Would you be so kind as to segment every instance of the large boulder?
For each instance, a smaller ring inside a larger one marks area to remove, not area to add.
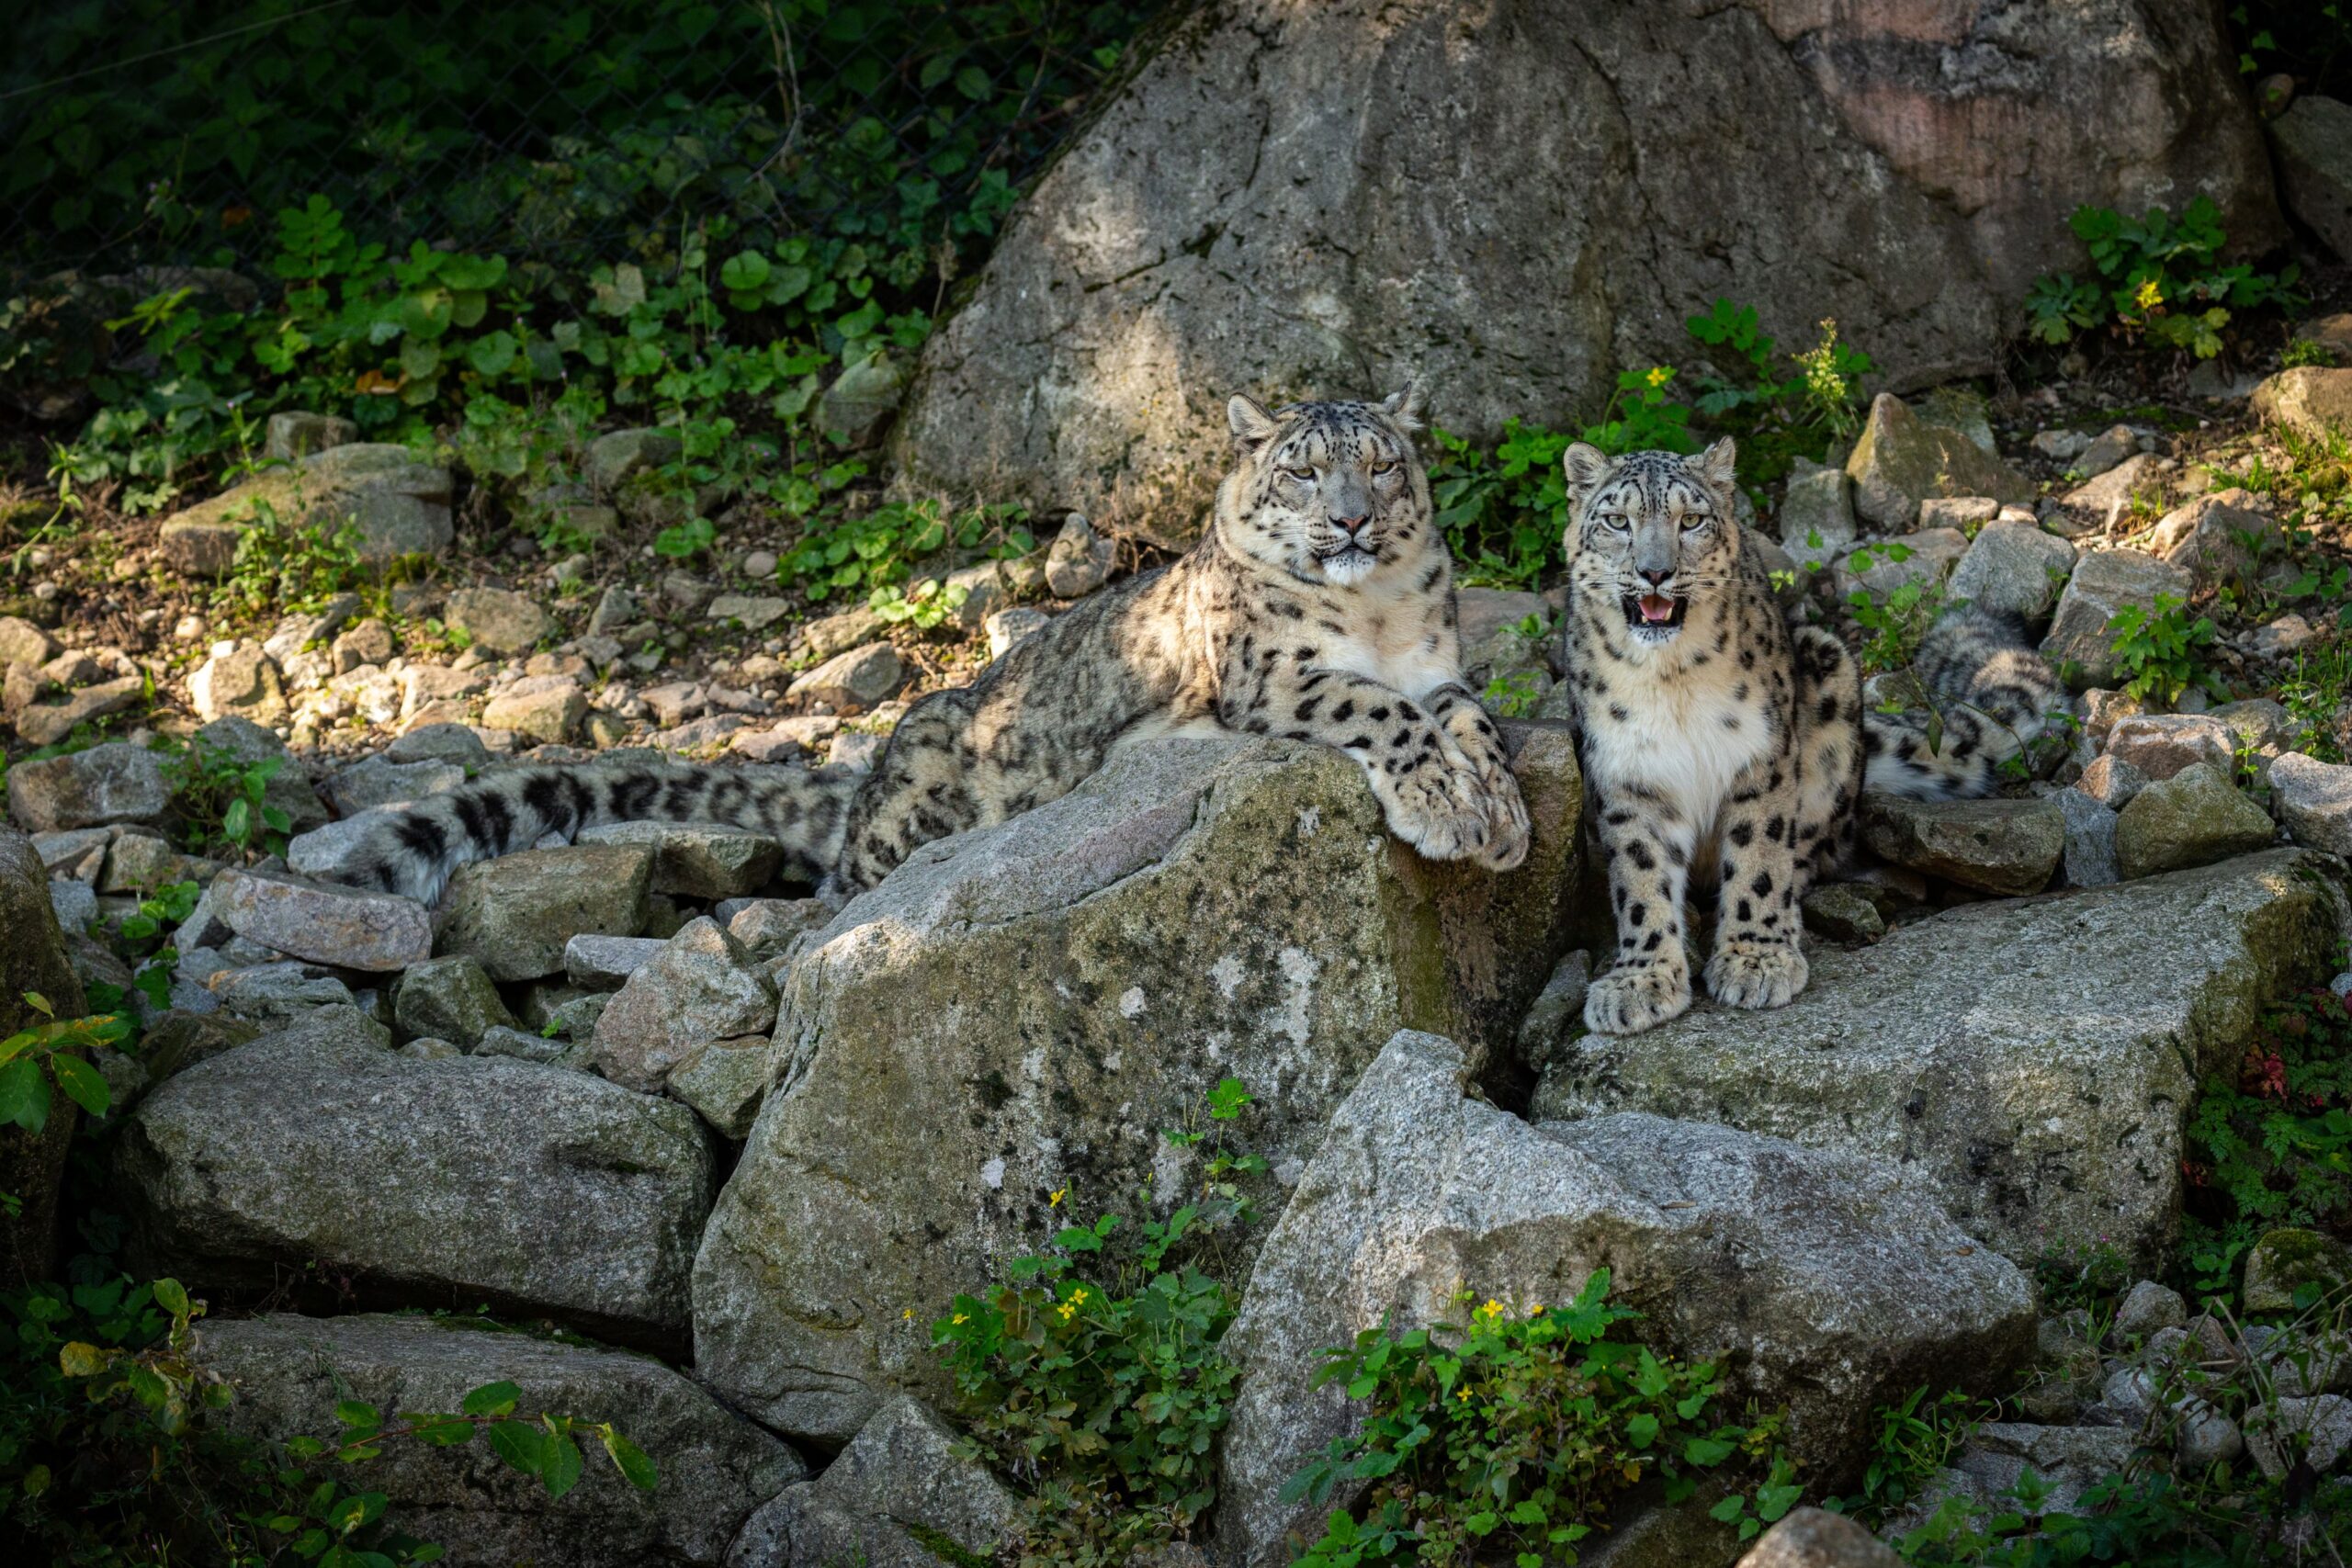
[[[1922,503],[1934,499],[1988,497],[1996,502],[2020,503],[2033,499],[2033,484],[1956,428],[1921,418],[1898,398],[1883,392],[1873,400],[1868,419],[1845,467],[1854,483],[1856,513],[1883,533],[1907,533],[1920,525]]]
[[[773,1495],[804,1479],[807,1467],[788,1446],[729,1411],[687,1377],[646,1356],[417,1317],[368,1314],[324,1319],[277,1314],[206,1324],[200,1339],[200,1364],[227,1380],[234,1396],[224,1418],[232,1430],[272,1440],[339,1435],[338,1404],[356,1398],[385,1415],[458,1412],[467,1393],[491,1382],[510,1382],[520,1391],[515,1415],[528,1422],[542,1413],[611,1423],[654,1463],[657,1482],[650,1495],[628,1484],[589,1437],[580,1483],[561,1499],[550,1500],[540,1483],[508,1471],[484,1452],[485,1439],[455,1449],[406,1440],[386,1442],[381,1457],[335,1472],[355,1489],[381,1492],[400,1529],[442,1546],[452,1563],[560,1563],[571,1568],[638,1568],[641,1564],[719,1564],[741,1523]]]
[[[644,928],[649,881],[655,852],[649,846],[630,844],[582,844],[518,852],[459,867],[444,896],[435,950],[440,954],[473,957],[494,981],[527,980],[563,973],[566,944],[576,934],[634,936]]]
[[[401,1303],[470,1306],[482,1301],[561,1317],[630,1340],[673,1343],[686,1326],[688,1264],[712,1198],[712,1153],[692,1111],[575,1071],[493,1055],[430,1060],[393,1053],[381,1028],[349,1008],[328,1008],[175,1075],[139,1105],[114,1148],[116,1179],[133,1222],[141,1269],[201,1281],[275,1283],[286,1271],[317,1268]]]
[[[1038,504],[1130,503],[1097,521],[1188,527],[1223,463],[1227,396],[1376,395],[1426,374],[1447,427],[1487,435],[1513,416],[1560,428],[1599,412],[1621,368],[1690,361],[1684,319],[1719,296],[1754,303],[1785,351],[1811,344],[1826,315],[1901,388],[1991,369],[2032,279],[2074,247],[2065,220],[2085,201],[2132,211],[2211,192],[2234,241],[2258,249],[2283,237],[2265,152],[2214,11],[2202,0],[2100,0],[2072,6],[1905,10],[1778,0],[1727,6],[1583,5],[1575,0],[1340,0],[1314,6],[1247,0],[1199,9],[1175,28],[1026,197],[963,308],[928,342],[891,443],[899,467],[922,488],[1021,493]]]
[[[2049,633],[2040,647],[2042,655],[2075,690],[2119,684],[2124,672],[2109,623],[2127,606],[2150,614],[2162,595],[2186,603],[2194,586],[2191,572],[2137,549],[2120,547],[2088,552],[2083,555],[2059,597]]]
[[[1633,1110],[1714,1120],[1815,1145],[1869,1153],[1918,1168],[1969,1232],[2020,1262],[2108,1242],[2146,1269],[2162,1256],[2179,1215],[2184,1123],[2202,1074],[2233,1070],[2263,1007],[2332,975],[2339,874],[2333,862],[2301,852],[2281,851],[2059,897],[1968,906],[1900,927],[1868,950],[1813,950],[1810,987],[1784,1010],[1753,1013],[1701,1003],[1686,1017],[1634,1038],[1588,1036],[1561,1047],[1534,1100],[1538,1116],[1566,1117]]]
[[[28,994],[42,997],[58,1019],[82,1016],[85,999],[54,910],[47,870],[30,840],[0,823],[0,1040],[43,1021],[26,998]],[[0,1128],[0,1190],[17,1201],[0,1213],[0,1289],[53,1277],[57,1198],[76,1117],[73,1102],[57,1094],[47,1124],[36,1134],[12,1122]]]
[[[2318,94],[2299,95],[2267,128],[2276,157],[2282,197],[2296,218],[2320,236],[2340,260],[2352,259],[2352,106]]]
[[[1718,1360],[1735,1394],[1789,1408],[1791,1450],[1826,1478],[1851,1469],[1869,1445],[1871,1407],[1918,1386],[1988,1386],[2030,1354],[2035,1326],[2032,1284],[2014,1264],[1968,1241],[1925,1186],[1891,1163],[1704,1123],[1629,1114],[1534,1125],[1464,1094],[1465,1059],[1452,1042],[1408,1031],[1395,1036],[1339,1111],[1261,1254],[1224,1348],[1242,1372],[1223,1450],[1222,1544],[1243,1564],[1281,1564],[1280,1539],[1313,1511],[1280,1501],[1281,1485],[1359,1416],[1338,1386],[1313,1387],[1321,1350],[1387,1322],[1397,1331],[1452,1319],[1458,1290],[1519,1305],[1572,1301],[1598,1269],[1611,1270],[1612,1298],[1642,1310],[1644,1337],[1680,1357]]]
[[[779,1430],[842,1441],[891,1391],[943,1393],[946,1382],[921,1325],[956,1291],[982,1287],[1012,1258],[1038,1250],[1067,1217],[1047,1194],[1068,1189],[1089,1209],[1127,1208],[1143,1183],[1171,1195],[1196,1179],[1202,1152],[1165,1143],[1161,1132],[1197,1122],[1205,1093],[1230,1076],[1257,1096],[1247,1140],[1281,1172],[1313,1152],[1330,1112],[1397,1027],[1453,1031],[1480,1056],[1505,1046],[1564,949],[1582,787],[1564,729],[1521,728],[1517,769],[1538,837],[1525,865],[1508,875],[1425,862],[1390,837],[1357,764],[1327,749],[1246,739],[1165,740],[1128,750],[1071,795],[1004,824],[929,845],[803,943],[783,980],[776,1080],[706,1236],[695,1275],[696,1367],[745,1409]],[[1281,1186],[1261,1182],[1261,1205],[1278,1206]]]
[[[166,560],[189,576],[219,577],[232,570],[243,535],[256,528],[284,534],[308,526],[331,536],[349,528],[354,547],[363,559],[377,563],[441,552],[453,541],[452,474],[447,467],[417,461],[404,447],[388,444],[343,444],[312,453],[286,467],[273,468],[164,520],[158,541]]]
[[[2323,441],[2352,432],[2352,369],[2301,365],[2282,370],[2265,379],[2252,393],[2251,410],[2266,423],[2283,426],[2314,441]]]
[[[10,815],[29,832],[45,833],[124,822],[151,823],[160,820],[169,807],[171,793],[160,753],[125,742],[112,742],[56,758],[16,763],[6,771],[7,802]]]

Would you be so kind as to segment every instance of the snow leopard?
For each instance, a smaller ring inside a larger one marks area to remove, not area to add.
[[[1525,857],[1530,826],[1498,729],[1464,682],[1450,558],[1413,439],[1421,428],[1419,388],[1377,401],[1298,401],[1270,410],[1244,394],[1227,405],[1234,456],[1198,546],[1178,559],[1083,600],[990,664],[969,686],[932,692],[910,705],[869,774],[831,769],[628,766],[517,767],[418,803],[368,830],[346,879],[435,903],[456,867],[607,821],[653,819],[734,824],[783,842],[788,877],[815,882],[836,901],[873,886],[923,843],[1005,819],[1063,795],[1102,767],[1114,748],[1169,734],[1235,732],[1327,745],[1359,761],[1393,833],[1425,856],[1510,870]]]
[[[1940,724],[1921,712],[1864,713],[1857,660],[1832,630],[1792,622],[1736,519],[1735,443],[1727,436],[1693,457],[1651,450],[1613,458],[1581,442],[1565,450],[1569,575],[1563,667],[1615,925],[1613,961],[1587,990],[1585,1024],[1597,1033],[1635,1033],[1681,1015],[1692,998],[1683,905],[1690,888],[1714,889],[1716,925],[1702,980],[1722,1004],[1760,1010],[1786,1005],[1808,982],[1798,902],[1812,883],[1850,858],[1862,788],[1929,800],[1988,794],[2003,761],[2031,742],[2067,699],[2055,674],[2014,626],[1991,614],[1957,607],[1930,626],[1913,666]]]

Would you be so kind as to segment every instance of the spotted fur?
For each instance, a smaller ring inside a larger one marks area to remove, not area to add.
[[[1524,858],[1529,823],[1497,730],[1462,682],[1450,564],[1412,438],[1420,427],[1412,393],[1378,402],[1303,402],[1271,411],[1238,396],[1227,410],[1237,454],[1200,545],[1173,565],[1136,576],[1060,615],[990,665],[970,686],[931,694],[911,705],[870,774],[847,780],[825,771],[524,769],[492,776],[393,817],[369,838],[356,879],[433,900],[456,865],[622,816],[734,822],[784,836],[796,862],[846,894],[872,886],[925,841],[998,822],[1067,794],[1124,744],[1181,731],[1238,731],[1329,745],[1360,761],[1393,832],[1426,855],[1507,869]]]
[[[1714,889],[1717,920],[1703,982],[1717,1001],[1744,1008],[1780,1007],[1808,982],[1798,902],[1812,882],[1849,857],[1867,760],[1869,786],[1927,799],[1984,792],[1997,767],[2064,699],[2047,667],[1991,617],[1958,613],[1935,628],[1919,658],[1922,681],[1944,715],[1940,748],[1929,747],[1926,716],[1864,715],[1857,663],[1835,634],[1788,621],[1735,518],[1734,444],[1725,438],[1695,457],[1649,451],[1612,459],[1588,445],[1572,445],[1564,459],[1573,518],[1565,540],[1571,568],[1564,660],[1616,928],[1614,960],[1587,992],[1586,1024],[1597,1032],[1635,1033],[1681,1014],[1692,996],[1683,906],[1692,886]]]

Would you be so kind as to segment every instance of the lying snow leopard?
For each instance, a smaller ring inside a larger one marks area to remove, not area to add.
[[[1864,715],[1855,660],[1831,631],[1790,624],[1735,520],[1734,443],[1725,437],[1693,458],[1655,450],[1612,459],[1589,445],[1573,444],[1563,456],[1572,519],[1564,541],[1571,570],[1564,648],[1580,755],[1595,801],[1618,938],[1613,964],[1588,990],[1585,1023],[1599,1033],[1635,1033],[1680,1015],[1691,1001],[1683,912],[1686,886],[1715,887],[1717,924],[1703,981],[1717,1001],[1744,1008],[1779,1008],[1802,991],[1808,978],[1797,902],[1813,880],[1848,858],[1861,787],[1928,800],[1986,794],[2000,762],[2032,739],[2066,698],[2053,673],[2011,626],[1966,609],[1947,614],[1928,633],[1915,668],[1944,720],[1934,748],[1923,716]]]
[[[1394,833],[1425,855],[1510,869],[1525,856],[1529,824],[1497,729],[1462,682],[1450,561],[1415,446],[1417,392],[1378,402],[1300,402],[1271,412],[1242,396],[1227,410],[1237,453],[1203,540],[1184,558],[1083,601],[988,667],[970,686],[931,694],[910,706],[870,775],[789,768],[528,767],[492,775],[393,815],[364,840],[346,877],[434,903],[455,867],[603,822],[646,818],[738,825],[781,840],[792,871],[839,897],[871,886],[922,843],[1006,818],[1063,795],[1102,766],[1114,745],[1182,731],[1236,731],[1322,743],[1358,760]]]

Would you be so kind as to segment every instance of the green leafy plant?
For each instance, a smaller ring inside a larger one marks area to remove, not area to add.
[[[1859,1495],[1828,1502],[1833,1509],[1876,1522],[1920,1495],[1924,1486],[1939,1473],[1965,1444],[1986,1406],[1960,1391],[1947,1390],[1933,1397],[1924,1384],[1897,1404],[1874,1406],[1875,1431]]]
[[[2335,352],[2324,344],[2311,339],[2299,336],[2291,339],[2281,352],[2281,366],[2285,368],[2306,367],[2331,367],[2337,363]]]
[[[27,992],[23,1000],[43,1021],[0,1040],[0,1125],[13,1124],[33,1134],[43,1131],[53,1107],[51,1085],[89,1115],[104,1116],[111,1105],[111,1094],[105,1078],[85,1056],[89,1051],[119,1043],[130,1032],[124,1020],[107,1015],[59,1021],[50,1002],[38,993]]]
[[[1263,1175],[1263,1158],[1227,1147],[1224,1134],[1252,1101],[1238,1080],[1226,1079],[1206,1099],[1207,1127],[1165,1133],[1171,1145],[1199,1151],[1201,1190],[1166,1216],[1136,1225],[1136,1244],[1124,1263],[1112,1268],[1118,1216],[1066,1226],[1055,1236],[1056,1254],[1015,1260],[1006,1280],[982,1295],[958,1294],[948,1314],[933,1324],[933,1339],[966,1404],[966,1421],[980,1451],[1030,1490],[1036,1521],[1023,1552],[1024,1564],[1086,1564],[1120,1562],[1137,1545],[1187,1532],[1216,1496],[1213,1446],[1227,1419],[1237,1372],[1217,1347],[1238,1305],[1228,1285],[1180,1253],[1196,1253],[1251,1217],[1239,1179]],[[1051,1194],[1057,1209],[1068,1189]]]
[[[1284,1484],[1283,1500],[1317,1504],[1345,1497],[1296,1561],[1298,1568],[1359,1568],[1385,1563],[1456,1564],[1511,1560],[1522,1568],[1577,1562],[1577,1548],[1622,1495],[1654,1480],[1670,1503],[1691,1497],[1702,1473],[1738,1460],[1772,1455],[1778,1417],[1744,1427],[1721,1420],[1716,1370],[1662,1358],[1616,1334],[1639,1314],[1607,1300],[1611,1276],[1600,1269],[1570,1303],[1510,1305],[1492,1299],[1466,1313],[1464,1322],[1396,1333],[1385,1325],[1361,1333],[1351,1346],[1329,1349],[1317,1386],[1336,1383],[1369,1408],[1362,1429],[1340,1439]],[[1801,1494],[1785,1462],[1776,1462],[1757,1495],[1729,1494],[1710,1510],[1746,1539],[1787,1512]]]
[[[185,826],[184,839],[194,852],[220,850],[243,859],[258,852],[282,855],[292,821],[286,809],[267,802],[268,785],[283,767],[285,759],[275,755],[252,760],[198,739],[166,758],[163,770],[171,792],[175,817]]]
[[[2300,270],[2291,264],[2276,274],[2258,272],[2249,264],[2223,265],[2220,256],[2226,242],[2219,208],[2201,195],[2177,216],[2154,208],[2135,220],[2110,209],[2086,205],[2075,209],[2069,223],[2088,252],[2096,277],[2077,279],[2070,271],[2045,276],[2037,281],[2025,300],[2029,335],[2041,343],[2064,345],[2084,332],[2104,326],[2128,340],[2142,340],[2210,358],[2220,353],[2233,311],[2264,307],[2291,308],[2303,300],[2294,288]]]
[[[888,625],[909,625],[924,631],[934,628],[959,612],[970,596],[967,587],[928,579],[913,582],[902,591],[895,585],[876,587],[868,594],[868,607]]]
[[[1848,610],[1863,635],[1856,650],[1866,674],[1907,670],[1924,636],[1944,606],[1945,595],[1940,582],[1932,578],[1912,578],[1883,594],[1860,585],[1848,595]],[[1908,560],[1915,552],[1898,541],[1886,541],[1860,547],[1848,559],[1849,570],[1860,574],[1883,562],[1899,564]]]
[[[2105,629],[2125,682],[2124,693],[2134,699],[2153,699],[2168,704],[2176,701],[2187,687],[2205,678],[2195,651],[2212,643],[2217,631],[2210,617],[2188,618],[2184,602],[2178,595],[2158,593],[2151,609],[2125,604],[2108,620]]]

